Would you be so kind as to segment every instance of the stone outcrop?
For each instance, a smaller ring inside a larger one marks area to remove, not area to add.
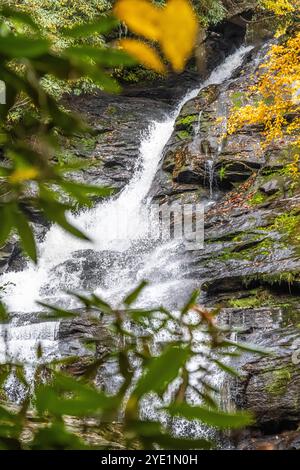
[[[131,96],[108,96],[101,93],[91,96],[65,97],[66,104],[85,118],[90,124],[94,132],[87,140],[73,139],[65,143],[66,151],[66,157],[87,159],[92,165],[76,174],[76,177],[92,183],[108,185],[120,190],[127,184],[133,173],[139,153],[140,142],[143,134],[152,120],[161,120],[172,107],[156,99],[140,97],[133,97],[133,90]]]

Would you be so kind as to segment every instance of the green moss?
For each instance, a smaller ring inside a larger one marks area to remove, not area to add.
[[[243,283],[246,287],[250,285],[252,281],[257,281],[265,283],[271,286],[277,284],[281,284],[286,283],[290,285],[299,280],[300,272],[298,271],[287,271],[274,274],[264,274],[258,273],[254,275],[248,276],[244,278]]]
[[[192,124],[197,121],[198,118],[197,115],[188,115],[182,118],[178,119],[176,124],[182,125],[184,126]]]
[[[285,393],[288,385],[291,379],[291,370],[287,367],[286,367],[273,372],[273,380],[271,384],[266,387],[266,390],[269,394],[274,395],[281,395]]]
[[[279,232],[283,233],[289,240],[294,238],[300,242],[300,235],[299,237],[300,229],[300,217],[299,210],[293,210],[293,211],[285,213],[275,218],[272,227]]]
[[[253,206],[262,204],[267,200],[267,196],[261,192],[259,191],[253,195],[251,199],[248,200],[248,203]]]
[[[97,139],[93,136],[88,136],[90,137],[80,138],[80,148],[85,149],[83,150],[91,151],[95,149]]]
[[[238,299],[230,299],[228,303],[228,306],[234,308],[256,308],[261,306],[262,304],[260,299],[255,296],[249,296],[249,297]]]
[[[194,129],[194,124],[197,120],[197,115],[192,114],[184,117],[180,118],[176,121],[176,126],[177,134],[179,138],[184,139],[189,137],[193,135]]]
[[[107,114],[111,115],[115,115],[116,114],[118,110],[117,107],[111,104],[107,107],[107,109],[106,110]]]
[[[57,152],[56,157],[57,160],[59,165],[63,165],[74,164],[74,163],[79,161],[79,159],[77,155],[75,155],[72,151],[65,149],[63,149],[59,152]]]
[[[183,140],[188,138],[190,137],[190,133],[189,132],[185,130],[182,130],[177,132],[177,137],[178,135],[179,139]]]
[[[253,261],[259,256],[269,256],[271,251],[281,246],[277,243],[275,248],[273,239],[271,238],[262,237],[261,235],[254,234],[246,240],[244,234],[239,234],[231,240],[237,244],[234,247],[222,250],[222,252],[219,257],[219,259],[227,260],[234,259],[240,260]],[[243,244],[245,247],[243,250]]]

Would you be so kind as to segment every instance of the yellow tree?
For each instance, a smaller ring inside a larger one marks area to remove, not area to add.
[[[286,40],[281,44],[277,44],[272,46],[265,63],[261,65],[261,73],[258,75],[256,84],[250,88],[246,96],[248,104],[238,109],[234,109],[229,117],[227,133],[232,134],[247,125],[262,125],[265,138],[264,146],[267,146],[273,142],[282,139],[284,135],[288,134],[291,142],[295,149],[295,160],[294,167],[298,168],[300,141],[300,31]]]

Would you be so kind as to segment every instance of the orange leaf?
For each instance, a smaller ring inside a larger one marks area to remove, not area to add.
[[[175,71],[180,72],[184,69],[185,64],[193,49],[195,44],[198,30],[198,23],[194,12],[190,3],[186,0],[169,0],[163,11],[163,34],[161,40],[162,49],[166,57],[172,64]]]
[[[159,73],[164,74],[166,71],[165,65],[164,65],[156,51],[148,45],[138,40],[132,39],[124,39],[119,41],[119,46],[129,54],[135,58],[141,63],[148,68],[152,69]]]
[[[119,0],[116,4],[113,10],[116,17],[125,22],[130,29],[135,33],[151,40],[158,40],[160,36],[160,19],[162,10],[152,4],[146,0]]]
[[[20,169],[22,168],[17,169],[12,173],[11,173],[9,177],[9,181],[13,184],[19,184],[29,180],[33,180],[38,177],[39,173],[37,169],[33,167],[29,167]]]

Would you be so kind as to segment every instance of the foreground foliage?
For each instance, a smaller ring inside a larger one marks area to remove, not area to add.
[[[252,423],[252,417],[246,412],[228,412],[220,410],[220,391],[213,385],[212,376],[218,370],[235,376],[239,373],[228,365],[228,359],[245,351],[255,351],[250,345],[231,342],[228,338],[229,331],[217,325],[216,320],[217,311],[207,311],[195,305],[199,292],[194,292],[188,303],[176,316],[162,307],[149,310],[134,308],[134,303],[146,284],[142,284],[125,298],[120,309],[113,309],[97,296],[75,296],[85,308],[85,318],[93,322],[94,328],[101,327],[102,333],[86,340],[86,346],[95,351],[94,358],[86,367],[80,378],[76,379],[62,371],[78,361],[78,357],[44,364],[41,347],[37,348],[37,367],[35,375],[34,391],[26,381],[26,365],[11,363],[0,366],[0,376],[2,386],[10,374],[14,374],[22,383],[26,392],[19,413],[0,405],[0,449],[22,448],[27,449],[73,449],[93,447],[88,442],[89,419],[99,434],[108,422],[112,422],[121,429],[122,441],[125,448],[205,449],[213,446],[212,441],[202,438],[185,438],[176,431],[179,420],[183,420],[191,426],[208,426],[219,429],[240,428]],[[48,309],[47,320],[74,319],[80,314],[45,305]],[[101,355],[103,343],[103,324],[114,338],[111,348]],[[79,433],[81,437],[74,435],[68,426],[71,417],[82,421]],[[110,435],[110,441],[95,444],[95,448],[114,448],[123,446]],[[112,393],[110,382],[112,378],[119,384]],[[102,387],[95,387],[96,377],[101,378]],[[194,396],[203,405],[193,405]],[[36,426],[29,427],[33,418]]]

